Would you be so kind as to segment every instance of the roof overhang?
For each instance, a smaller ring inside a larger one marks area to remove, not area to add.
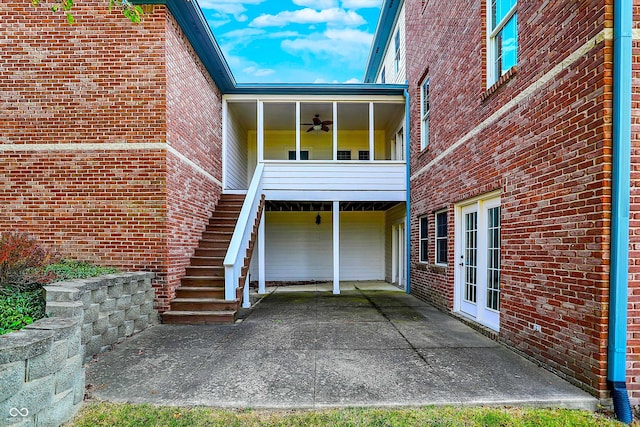
[[[216,40],[196,0],[191,1],[187,0],[131,0],[135,4],[155,4],[166,5],[182,30],[218,88],[223,94],[228,92],[235,87],[236,83],[232,73],[219,45]]]
[[[392,31],[402,4],[404,0],[383,0],[380,14],[366,66],[363,81],[365,83],[374,83],[384,57],[385,50],[390,40]]]

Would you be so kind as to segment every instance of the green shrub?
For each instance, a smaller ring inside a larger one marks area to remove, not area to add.
[[[44,290],[40,289],[29,291],[21,291],[17,289],[5,287],[0,294],[0,335],[19,330],[39,319],[45,317],[45,305]]]
[[[43,286],[52,282],[91,277],[118,272],[115,268],[95,266],[87,262],[66,260],[58,260],[54,254],[41,246],[35,238],[26,233],[5,233],[0,234],[0,335],[18,330],[45,316],[45,297]]]
[[[44,272],[48,274],[53,274],[55,278],[54,281],[61,281],[94,277],[101,275],[116,273],[117,269],[110,267],[97,266],[84,261],[63,260],[59,262],[50,264],[45,267]]]

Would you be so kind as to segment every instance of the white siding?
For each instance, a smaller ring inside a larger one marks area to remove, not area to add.
[[[279,200],[324,200],[322,193],[331,199],[348,200],[366,200],[370,201],[385,200],[405,200],[406,190],[406,167],[404,162],[309,162],[269,162],[265,165],[263,185],[264,192],[268,199]]]
[[[405,6],[403,2],[388,44],[385,49],[385,53],[376,79],[376,83],[381,83],[381,73],[383,68],[385,71],[385,83],[394,84],[403,84],[407,81],[406,72],[406,37],[405,14]],[[400,32],[400,61],[398,73],[396,72],[394,63],[395,59],[395,35],[399,28]]]
[[[384,225],[385,213],[381,211],[357,212],[341,212],[340,235],[340,280],[384,280],[385,251],[384,232]]]
[[[392,226],[402,222],[406,219],[405,203],[400,203],[400,204],[390,209],[385,212],[385,228],[384,232],[385,236],[385,270],[384,274],[386,282],[392,282]]]
[[[332,214],[328,211],[320,212],[322,219],[320,226],[315,223],[317,212],[266,212],[266,281],[328,281],[332,279]],[[340,280],[384,280],[384,212],[341,212],[340,237]]]
[[[230,107],[228,110],[228,126],[226,154],[227,155],[226,164],[226,189],[235,190],[246,190],[248,186],[247,177],[248,150],[247,135],[247,131],[240,126],[237,120],[235,120],[233,111]]]

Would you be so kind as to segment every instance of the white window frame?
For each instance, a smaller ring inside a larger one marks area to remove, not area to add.
[[[448,213],[449,212],[445,209],[434,212],[434,217],[434,242],[435,264],[442,266],[447,266],[449,258],[448,243],[448,232],[449,228]],[[447,225],[447,230],[444,236],[441,236],[437,233],[439,232],[438,221],[438,217],[443,214]],[[438,241],[444,241],[447,249],[446,256],[446,260],[443,262],[439,260]]]
[[[489,87],[498,81],[501,76],[497,71],[495,65],[496,56],[495,47],[495,39],[500,32],[517,12],[518,0],[501,21],[497,23],[493,32],[491,29],[493,25],[492,18],[492,1],[496,0],[487,0],[487,13],[486,17],[487,27],[487,38],[486,43],[487,61],[487,87]],[[516,29],[517,27],[517,21],[516,23]]]
[[[429,249],[428,240],[428,215],[424,215],[419,217],[419,263],[428,263],[429,258],[428,257],[428,247]],[[426,229],[424,233],[423,232],[423,222],[426,222]],[[426,252],[422,249],[426,249],[427,254],[423,252]],[[423,233],[425,235],[423,238]]]
[[[398,74],[400,67],[400,49],[401,44],[400,35],[400,29],[399,27],[396,31],[394,38],[394,46],[395,50],[394,59],[394,68],[396,75]]]
[[[427,76],[421,83],[420,88],[420,99],[421,133],[420,137],[421,151],[427,148],[429,144],[429,127],[430,105],[430,80]],[[425,87],[428,89],[425,92]]]

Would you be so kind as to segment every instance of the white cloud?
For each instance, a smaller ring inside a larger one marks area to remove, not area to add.
[[[364,59],[368,52],[368,48],[371,42],[372,34],[358,30],[350,29],[339,30],[335,29],[329,29],[322,34],[315,33],[305,37],[301,37],[294,39],[287,39],[282,41],[281,46],[284,50],[294,55],[302,54],[315,56],[323,58],[335,58],[337,57],[354,61],[359,61]]]
[[[245,67],[242,71],[247,74],[257,77],[262,77],[271,75],[275,73],[275,70],[266,68],[261,68],[257,66],[248,66],[250,67]]]
[[[317,9],[326,9],[333,8],[338,6],[337,0],[292,0],[295,5]]]
[[[373,8],[380,8],[381,6],[382,0],[342,0],[342,7],[346,9],[352,9]]]
[[[294,11],[284,11],[274,15],[264,14],[256,18],[251,22],[250,26],[257,27],[268,27],[273,26],[282,27],[292,23],[299,24],[310,24],[325,23],[333,25],[354,26],[358,26],[366,23],[363,17],[353,11],[345,11],[342,9],[334,8],[318,11],[308,8]]]
[[[233,15],[236,20],[243,22],[249,18],[243,13],[247,11],[245,4],[249,4],[254,5],[262,3],[265,0],[198,0],[198,3],[202,9],[209,10],[214,10],[220,14],[227,15]]]
[[[360,83],[360,80],[356,78],[352,78],[348,80],[343,83],[350,84],[356,84]]]

